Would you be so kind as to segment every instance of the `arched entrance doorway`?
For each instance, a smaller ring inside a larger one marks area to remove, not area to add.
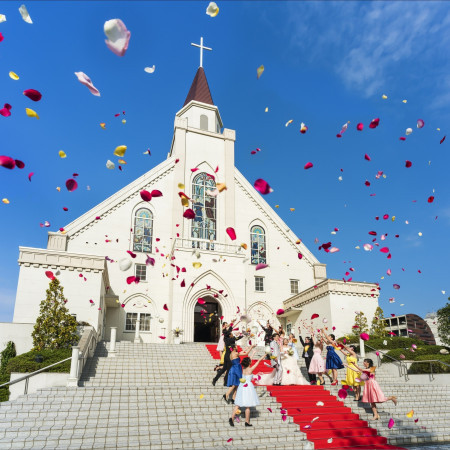
[[[197,304],[194,309],[194,342],[218,342],[220,337],[220,318],[222,314],[221,307],[217,300],[212,297],[203,297],[205,304],[201,305]]]

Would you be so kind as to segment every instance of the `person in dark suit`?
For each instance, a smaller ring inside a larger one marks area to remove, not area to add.
[[[212,383],[214,387],[220,377],[225,373],[224,386],[227,386],[228,376],[228,371],[231,366],[230,353],[231,355],[231,348],[235,346],[236,343],[242,336],[235,337],[232,333],[233,329],[239,322],[235,324],[231,323],[229,327],[223,332],[224,336],[225,352],[224,363],[221,369],[217,370],[216,376],[214,378]]]
[[[301,343],[303,347],[302,357],[305,359],[305,363],[307,368],[309,380],[311,384],[316,384],[316,375],[314,374],[310,374],[309,372],[309,368],[311,360],[313,356],[313,346],[314,348],[313,342],[312,342],[310,337],[305,337],[305,342],[303,339],[301,335],[299,335],[299,338]],[[300,327],[299,329],[299,334],[300,332]]]

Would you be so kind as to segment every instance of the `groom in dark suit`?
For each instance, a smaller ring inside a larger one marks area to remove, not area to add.
[[[310,374],[309,371],[310,363],[313,356],[313,344],[311,341],[310,337],[305,337],[305,342],[303,339],[301,335],[300,334],[299,338],[303,347],[303,351],[302,356],[305,360],[305,363],[307,368],[309,380],[311,384],[316,384],[316,375],[314,374]],[[299,331],[300,333],[300,328]]]

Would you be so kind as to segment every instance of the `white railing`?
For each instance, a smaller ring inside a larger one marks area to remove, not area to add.
[[[242,247],[238,245],[221,243],[214,241],[209,240],[192,238],[188,239],[181,238],[177,238],[175,242],[175,248],[178,248],[194,250],[198,249],[199,250],[213,251],[214,252],[221,253],[236,254],[244,256],[244,252]]]

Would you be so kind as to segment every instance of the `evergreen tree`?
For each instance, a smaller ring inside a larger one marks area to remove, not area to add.
[[[358,313],[357,313],[355,317],[355,323],[352,329],[353,334],[359,337],[360,333],[366,332],[367,334],[368,330],[369,332],[367,319],[362,311]]]
[[[375,312],[374,317],[372,321],[371,327],[371,331],[370,333],[372,337],[381,338],[387,336],[388,332],[386,329],[385,323],[383,319],[384,319],[384,313],[381,307],[379,306],[378,306]]]
[[[444,344],[450,345],[450,302],[447,302],[447,305],[437,311],[437,317],[438,333],[439,337]],[[447,299],[450,300],[450,297]]]
[[[77,343],[78,339],[76,332],[77,323],[75,318],[69,314],[69,312],[65,305],[66,301],[63,294],[63,288],[56,277],[50,283],[46,293],[46,299],[41,301],[40,308],[40,314],[37,319],[32,333],[34,350],[66,348]]]

